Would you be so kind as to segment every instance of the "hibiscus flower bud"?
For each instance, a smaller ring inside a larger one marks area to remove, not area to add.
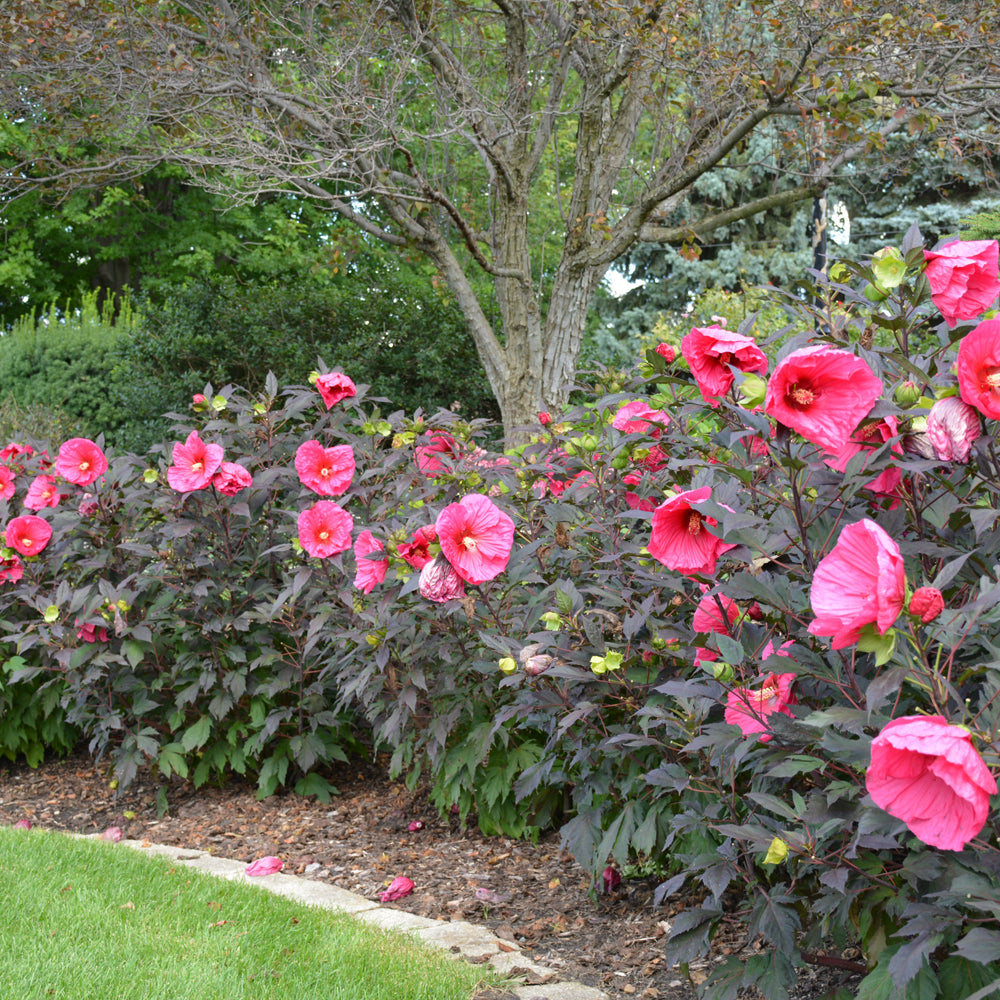
[[[945,605],[942,594],[938,589],[930,587],[920,587],[913,593],[908,608],[910,614],[920,618],[922,622],[926,624],[934,620],[943,610]]]
[[[554,658],[550,655],[543,655],[529,656],[524,662],[524,672],[530,676],[536,676],[547,670],[551,665]]]
[[[551,414],[546,411],[542,411],[538,413],[538,417],[539,423],[545,426],[550,424],[552,420]]]
[[[660,343],[655,349],[656,353],[665,359],[668,364],[674,361],[676,356],[675,348],[671,345],[666,343]]]
[[[517,670],[517,662],[511,657],[504,657],[499,660],[499,669],[504,673],[509,675]]]
[[[897,287],[902,283],[906,270],[906,263],[900,250],[895,247],[886,247],[873,254],[872,267],[878,285],[883,289],[889,290]]]
[[[442,556],[437,556],[425,564],[420,572],[419,583],[419,593],[425,598],[437,603],[443,603],[449,600],[462,597],[464,593],[464,583],[449,563]]]
[[[405,876],[401,876],[394,879],[380,898],[381,902],[395,901],[412,893],[415,887],[415,883]]]
[[[903,407],[911,407],[920,399],[922,394],[920,389],[914,381],[906,380],[897,387],[894,393],[894,398],[897,404]]]
[[[947,397],[934,403],[926,419],[926,433],[937,458],[944,461],[967,462],[972,446],[981,434],[979,414],[975,408],[957,397]]]

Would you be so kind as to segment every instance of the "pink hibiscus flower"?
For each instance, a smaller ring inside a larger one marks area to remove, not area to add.
[[[843,528],[835,547],[821,560],[815,571],[810,591],[810,602],[816,617],[807,630],[813,635],[832,637],[832,648],[840,649],[857,641],[863,627],[872,623],[880,634],[885,634],[893,625],[902,611],[905,587],[904,563],[896,542],[873,521],[866,519]]]
[[[443,554],[461,579],[473,585],[480,584],[492,579],[505,569],[511,553],[514,534],[513,520],[497,507],[489,497],[481,494],[469,494],[456,503],[448,505],[439,513],[435,526]]]
[[[252,485],[252,475],[246,468],[236,463],[228,462],[222,462],[218,471],[212,479],[212,485],[219,492],[227,496],[233,496]]]
[[[53,532],[51,526],[42,518],[35,515],[22,515],[12,519],[6,527],[5,538],[6,545],[24,556],[34,556],[44,550],[51,538]]]
[[[105,455],[98,445],[89,439],[81,438],[74,438],[65,442],[60,448],[55,464],[55,474],[72,483],[82,486],[90,485],[108,470],[108,464]]]
[[[6,465],[0,465],[0,498],[9,499],[13,497],[15,493],[15,476],[12,470]]]
[[[369,530],[364,530],[359,535],[354,544],[354,552],[357,564],[354,586],[366,594],[371,593],[375,586],[383,582],[389,567],[389,562],[388,558],[378,559],[370,559],[371,554],[384,552],[384,545],[373,536]]]
[[[319,501],[299,514],[297,523],[299,541],[303,549],[312,557],[325,558],[333,554],[345,551],[351,547],[352,516],[337,504],[330,501]]]
[[[311,440],[303,443],[297,450],[295,458],[295,468],[303,485],[323,496],[334,496],[341,495],[349,488],[356,470],[356,464],[352,446],[338,445],[325,449],[319,441]]]
[[[797,703],[790,689],[796,678],[795,673],[769,674],[763,680],[760,687],[755,689],[741,687],[730,691],[727,697],[727,704],[724,714],[725,722],[739,727],[744,736],[759,734],[761,742],[767,742],[772,738],[767,721],[768,716],[777,713],[793,716],[788,706]]]
[[[734,600],[723,595],[705,595],[700,600],[692,619],[692,628],[699,633],[712,633],[729,634],[733,625],[740,616],[739,608]],[[725,613],[725,619],[720,609],[720,602]]]
[[[6,558],[0,556],[0,583],[9,582],[17,582],[23,575],[23,564],[18,555],[14,554]]]
[[[835,455],[824,459],[825,464],[838,471],[844,473],[851,459],[861,452],[869,452],[898,436],[898,424],[895,417],[889,415],[883,419],[859,426]],[[902,480],[902,474],[898,467],[892,465],[866,484],[866,488],[880,495],[895,495]],[[901,457],[903,453],[901,446],[898,442],[892,446],[892,453]]]
[[[833,453],[838,453],[882,393],[882,382],[864,361],[848,351],[819,344],[792,352],[779,363],[772,375],[767,386],[764,409],[767,414],[821,448]]]
[[[941,716],[906,716],[890,721],[872,741],[870,764],[866,774],[866,787],[876,805],[906,824],[912,833],[926,844],[944,850],[960,851],[983,829],[989,812],[989,798],[998,792],[997,782],[972,744],[970,733],[962,727],[950,724]]]
[[[961,399],[990,419],[1000,419],[1000,319],[992,319],[981,323],[962,339],[958,349],[956,369]]]
[[[356,396],[357,392],[355,383],[347,376],[340,372],[332,372],[316,376],[315,384],[328,410],[343,399]]]
[[[931,287],[932,300],[950,327],[959,322],[976,318],[992,305],[1000,292],[1000,268],[998,262],[1000,251],[996,240],[982,241],[958,241],[947,244],[936,251],[923,251],[926,262],[925,274]]]
[[[460,453],[458,444],[451,435],[443,432],[430,435],[431,444],[415,448],[415,458],[418,468],[425,476],[432,478],[447,470],[439,456],[447,457],[453,461],[459,457]]]
[[[647,403],[641,400],[636,400],[626,404],[618,410],[612,421],[612,427],[625,434],[645,434],[658,438],[662,430],[667,427],[670,421],[668,414],[664,411],[650,408]]]
[[[681,352],[687,361],[704,400],[714,408],[719,405],[719,399],[729,391],[734,382],[733,367],[745,372],[766,373],[768,365],[766,357],[752,338],[730,332],[719,326],[714,325],[706,328],[693,328],[681,341]]]
[[[0,462],[9,463],[12,459],[16,459],[22,455],[29,456],[33,454],[33,448],[29,445],[21,445],[15,442],[10,442],[2,449],[0,449]]]
[[[411,537],[410,542],[400,543],[396,550],[398,555],[414,568],[420,570],[432,559],[429,549],[431,544],[437,540],[437,533],[434,525],[427,525],[418,529]]]
[[[207,444],[202,441],[197,430],[192,430],[185,443],[175,442],[173,446],[172,459],[174,464],[167,470],[168,483],[174,490],[184,493],[206,488],[210,483],[223,462],[223,448],[216,444]]]
[[[719,555],[737,546],[725,543],[708,529],[718,526],[714,518],[702,514],[692,505],[710,498],[712,489],[708,486],[680,493],[664,502],[653,512],[651,536],[647,548],[651,555],[668,568],[690,576],[697,574],[713,575]]]
[[[60,501],[60,497],[57,480],[52,476],[47,474],[40,474],[33,480],[28,489],[24,501],[25,507],[34,510],[57,506]]]
[[[79,619],[76,619],[76,623],[79,627],[77,633],[77,638],[82,641],[89,643],[104,642],[108,641],[108,634],[105,627],[96,625],[91,623],[85,623],[81,624]]]

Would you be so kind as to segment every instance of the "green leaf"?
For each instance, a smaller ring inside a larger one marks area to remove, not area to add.
[[[211,733],[212,721],[208,715],[202,717],[192,725],[186,729],[181,738],[181,745],[187,753],[201,748],[207,741]]]

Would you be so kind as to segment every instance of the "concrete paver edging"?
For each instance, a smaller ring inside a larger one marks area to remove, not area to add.
[[[410,934],[429,945],[443,949],[458,956],[484,961],[501,974],[523,977],[530,973],[534,978],[556,977],[554,971],[535,963],[521,952],[515,943],[500,940],[487,929],[466,921],[434,920],[384,906],[338,887],[289,875],[277,874],[255,878],[245,876],[246,863],[215,857],[207,852],[156,844],[135,840],[122,840],[119,844],[148,854],[166,857],[213,876],[250,883],[298,902],[352,915],[358,919],[381,928]],[[546,982],[540,985],[511,984],[510,992],[520,1000],[610,1000],[605,992],[574,982]]]

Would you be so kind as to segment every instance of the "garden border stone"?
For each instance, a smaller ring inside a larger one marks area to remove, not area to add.
[[[534,962],[522,953],[516,944],[499,939],[487,929],[467,921],[434,920],[385,906],[338,887],[289,875],[277,874],[261,877],[247,877],[245,863],[216,857],[208,852],[152,843],[146,841],[122,839],[120,845],[151,855],[165,857],[216,877],[247,882],[297,902],[351,915],[365,922],[382,928],[411,934],[419,940],[460,957],[489,963],[500,974],[517,978],[532,977],[536,984],[511,984],[508,994],[517,1000],[610,1000],[604,992],[577,982],[568,981],[537,984],[538,980],[557,977],[556,972]],[[92,840],[100,835],[86,835]]]

